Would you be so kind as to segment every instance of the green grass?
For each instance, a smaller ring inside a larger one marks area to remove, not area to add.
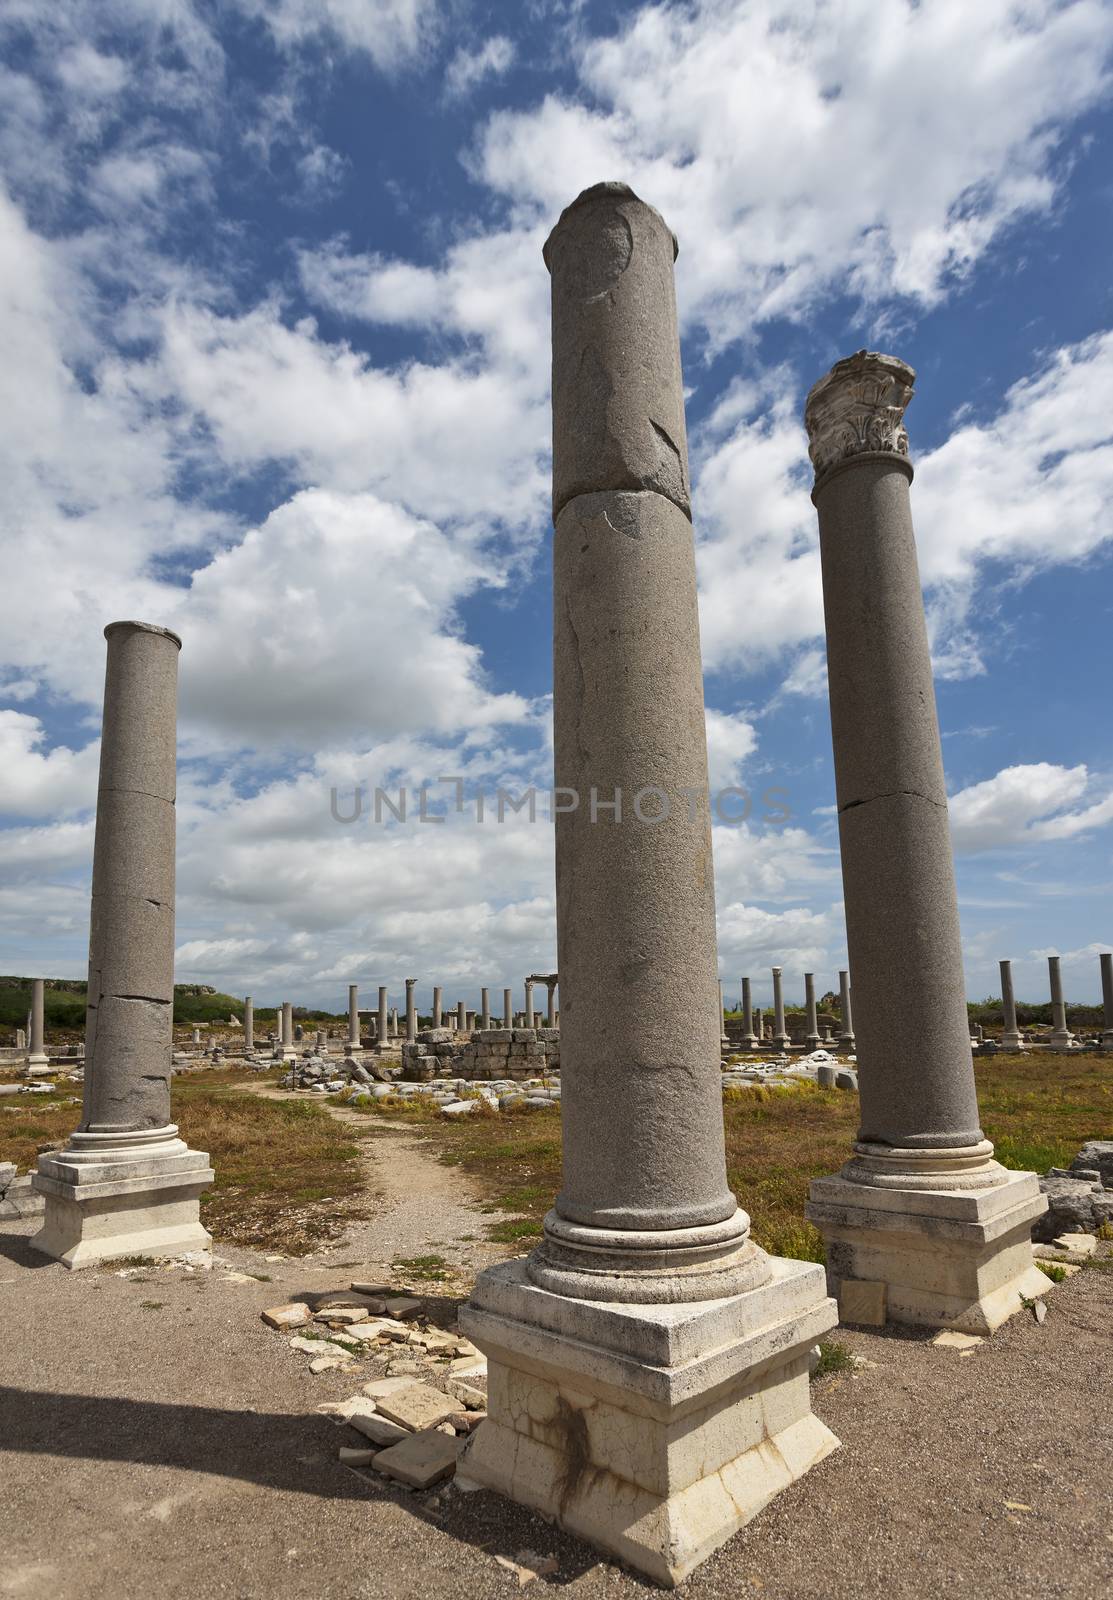
[[[1036,1259],[1035,1264],[1052,1282],[1059,1283],[1065,1281],[1068,1275],[1063,1265],[1040,1259]]]
[[[812,1375],[813,1382],[829,1375],[855,1369],[855,1360],[853,1354],[846,1345],[837,1340],[828,1339],[819,1341],[820,1359]]]
[[[445,1258],[437,1254],[427,1254],[410,1258],[395,1258],[392,1265],[394,1271],[415,1280],[428,1281],[445,1281],[451,1274],[451,1269]]]

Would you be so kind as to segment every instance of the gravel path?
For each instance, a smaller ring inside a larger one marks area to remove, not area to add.
[[[354,1274],[320,1259],[267,1264],[248,1251],[220,1250],[233,1267],[270,1273],[271,1283],[176,1268],[125,1280],[110,1272],[70,1275],[27,1249],[30,1221],[0,1231],[0,1302],[4,1331],[3,1385],[0,1389],[0,1482],[3,1486],[0,1594],[35,1600],[271,1599],[293,1593],[319,1600],[423,1600],[430,1595],[480,1600],[517,1593],[516,1579],[493,1561],[528,1549],[558,1557],[560,1570],[530,1587],[539,1600],[549,1585],[587,1600],[657,1593],[526,1512],[484,1493],[465,1497],[447,1488],[416,1496],[339,1466],[335,1449],[356,1437],[315,1413],[317,1403],[355,1392],[353,1380],[333,1371],[313,1379],[302,1357],[259,1321],[259,1309],[305,1290],[344,1286]],[[773,1600],[913,1600],[944,1594],[999,1600],[1046,1596],[1097,1600],[1113,1581],[1109,1483],[1113,1477],[1112,1274],[1086,1271],[1051,1293],[1045,1326],[1023,1315],[967,1357],[930,1346],[926,1337],[844,1332],[839,1337],[873,1365],[815,1386],[815,1406],[844,1446],[781,1497],[681,1588],[693,1600],[734,1600],[755,1593]]]

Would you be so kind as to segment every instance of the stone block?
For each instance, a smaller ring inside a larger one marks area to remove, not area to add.
[[[389,1447],[411,1436],[408,1429],[375,1413],[354,1412],[346,1419],[349,1425],[362,1435],[383,1448]],[[392,1381],[405,1382],[409,1380],[400,1379]]]
[[[265,1310],[261,1314],[262,1320],[272,1327],[279,1329],[302,1326],[309,1322],[312,1316],[309,1306],[304,1303],[296,1302]]]
[[[432,1428],[459,1409],[459,1401],[425,1384],[416,1383],[377,1400],[377,1408],[380,1415],[414,1432]]]
[[[435,1427],[411,1436],[379,1453],[374,1460],[374,1469],[417,1489],[427,1488],[454,1474],[463,1442],[452,1435],[442,1433]]]
[[[839,1318],[841,1323],[880,1327],[886,1324],[886,1286],[884,1282],[844,1279],[840,1282],[838,1294]]]

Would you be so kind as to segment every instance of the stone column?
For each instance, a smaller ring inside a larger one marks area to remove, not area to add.
[[[45,998],[45,986],[43,978],[32,979],[32,1000],[30,1014],[30,1038],[29,1051],[25,1070],[28,1076],[43,1076],[49,1074],[49,1059],[45,1051]]]
[[[253,1055],[255,1050],[253,1001],[251,996],[246,996],[244,1003],[243,1034],[245,1055]]]
[[[764,1043],[765,1039],[765,1027],[762,1008],[756,1008],[754,1014],[754,1030],[759,1044]]]
[[[828,1282],[842,1297],[847,1321],[864,1293],[852,1280],[869,1280],[876,1313],[896,1321],[986,1333],[1021,1308],[1021,1298],[1047,1289],[1031,1258],[1030,1223],[1047,1208],[1034,1175],[1009,1172],[997,1163],[979,1126],[940,738],[910,509],[908,443],[902,420],[915,374],[900,360],[863,351],[837,364],[808,396],[806,420],[816,480],[834,756],[848,948],[854,979],[861,1124],[854,1155],[839,1177],[813,1181],[807,1214],[827,1240]]]
[[[720,1044],[720,1048],[729,1042],[725,1022],[725,1005],[722,980],[718,980],[717,986]]]
[[[92,883],[85,1067],[82,1122],[64,1149],[41,1157],[32,1183],[45,1199],[44,1225],[32,1244],[72,1269],[139,1252],[166,1255],[209,1248],[211,1241],[199,1218],[199,1195],[214,1179],[206,1155],[188,1148],[169,1119],[173,1019],[177,664],[181,641],[163,628],[122,621],[104,629],[108,645]]]
[[[406,1039],[408,1043],[416,1042],[417,1028],[417,1018],[415,992],[417,978],[405,978],[405,1001]]]
[[[749,1240],[749,1220],[727,1185],[715,1007],[717,970],[709,806],[691,818],[685,792],[708,781],[682,386],[672,272],[676,241],[658,214],[620,183],[588,189],[563,215],[545,247],[553,291],[555,784],[579,793],[579,806],[556,817],[557,936],[561,997],[563,1184],[533,1255],[484,1272],[459,1323],[489,1355],[489,1417],[470,1439],[459,1474],[525,1502],[662,1583],[677,1583],[781,1488],[835,1446],[832,1434],[811,1415],[806,1375],[810,1344],[834,1319],[816,1264],[771,1260]]]
[[[491,1020],[489,996],[489,991],[486,986],[481,989],[481,1010],[480,1025],[481,1029],[485,1031],[490,1029],[491,1025]]]
[[[805,973],[805,1000],[806,1020],[805,1045],[807,1049],[814,1050],[818,1048],[820,1043],[817,1016],[814,979],[814,974]]]
[[[358,985],[350,984],[348,988],[348,1041],[354,1051],[360,1050],[362,1046],[358,998]]]
[[[463,1033],[467,1031],[466,1022],[466,1009],[465,1002],[462,1000],[458,1002],[456,1010],[456,1032]]]
[[[751,981],[748,976],[744,976],[741,981],[742,997],[741,1001],[743,1020],[743,1033],[741,1042],[744,1048],[753,1049],[758,1042],[754,1031],[752,1002]]]
[[[282,1056],[283,1060],[296,1060],[295,1035],[292,1002],[284,1001],[281,1006],[281,1036]]]
[[[1113,1049],[1113,953],[1106,952],[1099,955],[1103,1003],[1103,1020],[1102,1049]]]
[[[377,1034],[377,1046],[380,1050],[386,1047],[389,1035],[388,991],[387,986],[380,985],[378,989]]]
[[[441,986],[433,986],[432,1018],[431,1025],[433,1029],[440,1029],[442,1025],[443,990]]]
[[[399,1013],[397,1007],[391,1007],[389,1015],[389,1020],[390,1036],[393,1038],[398,1038],[400,1034],[399,1023]]]
[[[1049,956],[1048,960],[1052,1013],[1052,1032],[1049,1042],[1052,1048],[1058,1051],[1066,1051],[1075,1047],[1076,1040],[1067,1027],[1066,1007],[1063,992],[1059,956]]]
[[[555,1028],[557,1023],[555,996],[558,981],[556,975],[546,979],[547,998],[546,1003],[546,1027],[550,1029]]]
[[[779,966],[772,968],[774,1005],[774,1024],[773,1043],[778,1049],[783,1050],[787,1049],[789,1041],[785,1025],[785,1019],[782,982],[782,970]]]
[[[524,986],[525,1000],[524,1013],[526,1029],[534,1027],[533,992],[533,978],[526,978]]]
[[[855,1038],[853,1026],[850,984],[848,970],[839,970],[841,1029],[837,1041],[844,1051],[851,1052],[855,1050]]]
[[[504,988],[503,1016],[503,1025],[504,1029],[513,1029],[513,1015],[512,992],[511,988]]]

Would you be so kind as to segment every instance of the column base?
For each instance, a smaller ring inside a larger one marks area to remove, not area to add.
[[[664,1586],[676,1585],[775,1496],[838,1446],[838,1440],[810,1410],[809,1350],[836,1322],[835,1304],[825,1294],[822,1269],[813,1263],[768,1258],[769,1276],[760,1287],[726,1299],[663,1305],[587,1301],[556,1294],[531,1282],[523,1260],[501,1263],[483,1273],[459,1318],[461,1328],[488,1356],[488,1416],[469,1441],[456,1472],[460,1487],[487,1487],[541,1513]]]
[[[42,1077],[49,1076],[51,1071],[49,1057],[45,1054],[28,1055],[24,1069],[24,1074],[29,1077]]]
[[[1078,1042],[1075,1036],[1068,1031],[1055,1031],[1049,1038],[1049,1045],[1052,1050],[1059,1052],[1065,1052],[1078,1048]]]
[[[1024,1051],[1027,1048],[1018,1031],[1011,1033],[1003,1033],[1000,1041],[1002,1049],[1014,1052]]]
[[[929,1181],[927,1173],[911,1173],[908,1187],[897,1187],[895,1177],[862,1177],[860,1155],[836,1176],[812,1181],[805,1216],[818,1228],[826,1243],[828,1288],[843,1304],[861,1296],[850,1285],[871,1284],[876,1321],[945,1328],[981,1335],[991,1333],[1024,1306],[1022,1297],[1032,1299],[1046,1292],[1050,1280],[1034,1265],[1031,1241],[1031,1223],[1048,1209],[1035,1174],[1010,1171],[989,1160],[980,1172],[957,1173],[949,1184],[940,1173],[933,1187],[916,1186]],[[957,1150],[949,1154],[960,1162],[965,1153]],[[941,1167],[947,1152],[934,1152]]]
[[[34,1248],[74,1270],[129,1255],[166,1255],[208,1250],[212,1239],[200,1222],[199,1196],[215,1180],[207,1154],[190,1150],[172,1126],[132,1133],[75,1133],[64,1150],[41,1156],[31,1186],[45,1197],[43,1229],[30,1240]]]

